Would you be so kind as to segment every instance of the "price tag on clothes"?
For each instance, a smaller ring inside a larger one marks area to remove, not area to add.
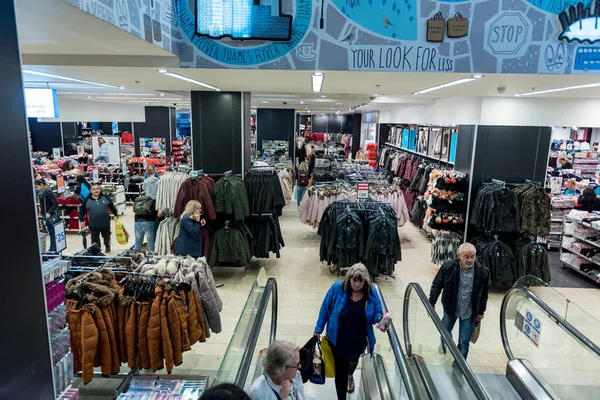
[[[97,183],[99,180],[99,171],[97,168],[93,170],[93,183]]]
[[[579,169],[575,170],[576,177],[577,176],[579,176],[580,177],[582,173],[582,170],[580,169]]]
[[[55,235],[56,251],[59,253],[66,249],[67,246],[65,232],[64,223],[63,219],[56,224],[54,226]]]
[[[77,152],[78,156],[83,156],[84,152],[84,147],[82,146],[77,146]]]
[[[357,195],[358,199],[368,199],[369,187],[369,183],[363,182],[357,184]]]
[[[53,156],[55,160],[56,160],[60,159],[61,155],[60,148],[53,148]]]

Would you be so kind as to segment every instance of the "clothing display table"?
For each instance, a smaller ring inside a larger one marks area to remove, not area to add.
[[[572,210],[567,216],[563,225],[560,252],[560,259],[565,267],[572,269],[592,280],[597,281],[600,274],[600,213],[596,212],[589,213],[584,211]]]

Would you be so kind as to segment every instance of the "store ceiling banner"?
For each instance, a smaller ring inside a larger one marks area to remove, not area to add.
[[[56,91],[55,89],[40,89],[24,88],[25,94],[26,111],[27,117],[36,118],[58,118],[58,101]]]
[[[470,0],[211,0],[157,0],[138,2],[122,0],[62,0],[103,20],[181,57],[181,66],[189,68],[253,68],[287,70],[500,73],[560,74],[597,74],[600,70],[600,46],[593,45],[600,37],[596,21],[600,13],[600,0]]]

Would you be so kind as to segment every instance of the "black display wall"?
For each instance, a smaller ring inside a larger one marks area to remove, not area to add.
[[[362,114],[356,113],[347,117],[352,119],[352,158],[354,158],[357,152],[360,147],[361,139],[361,128]]]
[[[118,130],[121,132],[129,132],[131,133],[133,128],[132,127],[133,124],[130,122],[119,122],[118,125]]]
[[[171,123],[170,118],[170,111],[171,107],[146,106],[145,109],[145,122],[135,122],[133,129],[136,156],[140,156],[139,141],[140,138],[164,138],[166,143],[166,154],[169,155],[171,151],[171,129],[176,130],[176,125]]]
[[[53,148],[62,148],[63,144],[62,145],[61,123],[57,122],[38,122],[36,118],[28,118],[29,129],[31,133],[32,151],[43,151],[51,154]]]
[[[74,122],[61,122],[63,139],[64,150],[64,154],[68,156],[71,155],[77,154],[77,149],[76,147],[79,140],[78,133],[77,124]]]
[[[3,345],[2,356],[5,361],[0,366],[0,399],[25,399],[48,400],[55,399],[52,371],[51,356],[37,224],[38,226],[34,192],[27,122],[15,13],[15,1],[0,1],[0,47],[2,51],[2,61],[0,65],[0,86],[2,90],[0,105],[3,115],[0,135],[4,153],[0,160],[0,166],[10,181],[8,193],[0,198],[0,224],[5,227],[0,234],[0,241],[5,245],[0,257],[5,283],[2,292],[2,310],[0,314],[0,341]]]
[[[218,174],[231,170],[235,173],[242,173],[242,165],[249,168],[250,162],[250,94],[238,92],[201,92],[193,91],[191,95],[192,151],[194,169],[202,169],[206,172]],[[244,117],[244,123],[242,127],[242,117]]]
[[[288,141],[288,153],[293,157],[295,140],[294,131],[295,110],[287,109],[273,109],[259,108],[257,111],[256,121],[257,131],[257,149],[262,152],[263,140],[273,140]]]
[[[347,133],[346,129],[347,127],[347,116],[343,115],[333,115],[329,114],[325,115],[314,114],[312,117],[312,133]]]
[[[472,125],[459,125],[457,129],[458,134],[456,147],[455,166],[456,170],[467,174],[471,174],[471,170],[473,146],[475,145],[475,134],[476,126]]]

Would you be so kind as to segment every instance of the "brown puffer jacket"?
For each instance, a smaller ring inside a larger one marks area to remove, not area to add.
[[[119,358],[121,363],[127,363],[127,355],[125,335],[125,328],[127,319],[129,315],[129,305],[131,304],[132,298],[124,295],[124,289],[121,289],[118,294],[117,307],[118,332],[119,342]]]
[[[168,301],[167,305],[168,309],[168,317],[169,329],[173,352],[173,361],[176,366],[180,365],[183,361],[183,352],[191,350],[191,347],[188,336],[187,318],[186,311],[186,306],[184,298],[175,290],[171,290],[168,297]]]
[[[137,328],[138,318],[138,305],[136,301],[131,301],[131,304],[129,306],[129,314],[127,317],[125,328],[125,338],[127,357],[127,363],[130,368],[136,367],[136,359],[138,340]]]
[[[162,346],[163,354],[167,372],[170,374],[172,372],[174,364],[173,349],[170,334],[169,323],[167,317],[168,313],[167,306],[169,294],[168,290],[164,290],[162,294],[160,309],[161,332]]]
[[[139,320],[138,325],[139,361],[140,367],[146,369],[151,367],[151,363],[150,358],[148,342],[148,328],[149,324],[151,303],[149,302],[138,302],[138,316]]]
[[[155,286],[155,297],[152,303],[149,317],[147,333],[148,349],[152,371],[155,372],[160,369],[164,368],[163,357],[163,353],[161,345],[161,320],[160,311],[162,299],[163,289],[160,285]]]
[[[74,372],[76,373],[81,371],[83,375],[82,380],[84,384],[89,383],[92,379],[98,339],[98,332],[91,313],[94,308],[90,305],[86,305],[79,309],[76,308],[77,300],[66,300],[67,317],[67,321],[69,325],[70,335],[71,349],[74,359]]]
[[[205,321],[200,302],[197,297],[196,293],[192,290],[186,292],[185,297],[188,311],[187,318],[188,334],[189,340],[192,345],[198,341],[205,342],[207,338],[206,333]]]
[[[98,332],[98,337],[97,354],[95,366],[100,367],[103,376],[108,377],[111,375],[112,367],[111,352],[111,348],[109,336],[106,322],[104,319],[102,311],[97,305],[93,304],[93,312],[92,314],[94,322]]]

